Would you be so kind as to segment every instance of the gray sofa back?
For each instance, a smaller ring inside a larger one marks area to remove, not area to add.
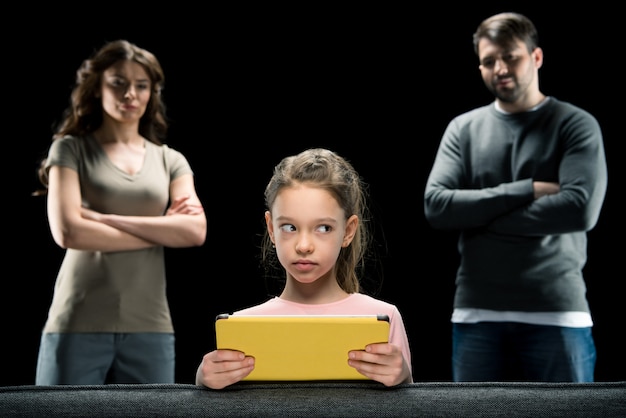
[[[3,418],[18,417],[218,417],[486,417],[603,417],[626,417],[626,382],[590,383],[583,384],[567,383],[417,383],[388,388],[378,383],[362,382],[324,382],[246,383],[242,382],[219,391],[202,388],[188,384],[115,385],[89,386],[14,386],[0,387],[0,414]]]

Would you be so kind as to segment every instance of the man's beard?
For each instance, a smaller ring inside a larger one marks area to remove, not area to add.
[[[517,88],[517,86],[513,88],[499,89],[492,85],[489,89],[496,98],[505,103],[514,103],[519,97],[519,91]]]

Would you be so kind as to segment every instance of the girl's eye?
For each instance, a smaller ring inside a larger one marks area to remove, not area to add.
[[[332,229],[332,227],[328,225],[322,225],[318,227],[317,230],[321,232],[330,232]]]
[[[279,227],[282,231],[287,232],[291,232],[295,231],[295,226],[291,224],[284,224]]]

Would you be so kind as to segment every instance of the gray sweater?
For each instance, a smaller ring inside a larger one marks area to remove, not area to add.
[[[425,188],[424,209],[426,218],[433,228],[460,231],[458,246],[461,260],[456,279],[455,308],[478,308],[495,310],[538,311],[589,311],[582,271],[587,259],[587,232],[595,226],[599,217],[607,188],[607,168],[601,129],[596,119],[586,111],[551,97],[545,105],[534,111],[514,114],[498,113],[493,103],[460,115],[451,121],[444,134]],[[534,199],[532,181],[559,182],[560,193]]]

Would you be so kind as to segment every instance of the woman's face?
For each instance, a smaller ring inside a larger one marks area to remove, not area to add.
[[[151,80],[143,67],[139,64],[132,61],[118,61],[103,72],[101,87],[101,97],[105,120],[109,118],[121,123],[138,122],[145,112],[151,96],[152,86]]]

